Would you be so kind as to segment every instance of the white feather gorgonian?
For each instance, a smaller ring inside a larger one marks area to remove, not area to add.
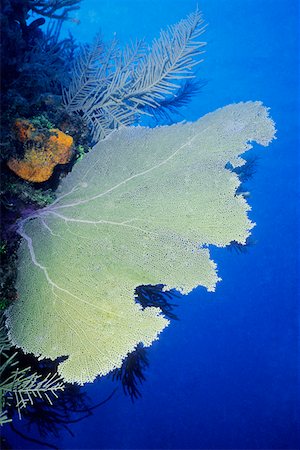
[[[105,138],[115,129],[132,124],[138,115],[142,113],[148,114],[145,107],[158,108],[162,100],[173,95],[180,87],[180,80],[193,77],[193,67],[202,61],[198,57],[202,55],[205,42],[199,41],[199,37],[205,30],[201,13],[197,10],[185,19],[161,32],[159,38],[155,40],[147,53],[143,42],[137,41],[120,52],[116,39],[112,41],[109,46],[105,46],[98,35],[92,45],[84,45],[74,63],[71,76],[71,82],[69,86],[63,89],[63,100],[67,111],[80,113],[92,130],[95,141]]]

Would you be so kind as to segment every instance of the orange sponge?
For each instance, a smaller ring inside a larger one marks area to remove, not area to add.
[[[64,164],[70,161],[72,153],[73,138],[58,129],[50,129],[51,137],[47,137],[41,133],[36,132],[34,126],[27,120],[17,119],[15,123],[15,130],[17,139],[25,145],[26,149],[23,160],[12,158],[7,163],[9,168],[20,177],[25,180],[33,182],[43,182],[49,179],[53,172],[54,167],[58,164]]]

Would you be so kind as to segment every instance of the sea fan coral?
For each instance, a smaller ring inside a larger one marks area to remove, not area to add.
[[[174,288],[185,294],[200,284],[213,292],[219,279],[215,264],[210,258],[208,244],[224,247],[234,240],[244,245],[253,226],[247,215],[250,208],[243,196],[235,193],[240,183],[237,175],[225,167],[229,161],[233,168],[246,163],[239,155],[251,148],[250,142],[257,142],[266,147],[275,134],[274,125],[265,108],[257,101],[230,105],[205,116],[196,122],[151,129],[140,127],[127,128],[117,131],[96,146],[73,170],[62,182],[57,200],[51,205],[19,221],[18,232],[23,238],[19,253],[20,267],[17,284],[20,299],[7,310],[7,321],[12,342],[26,351],[45,358],[68,357],[58,365],[58,371],[66,381],[84,383],[118,368],[140,342],[149,347],[168,323],[157,307],[142,307],[133,300],[136,286],[165,284],[165,290]]]

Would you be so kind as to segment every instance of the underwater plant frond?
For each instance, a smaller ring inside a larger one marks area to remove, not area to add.
[[[30,46],[28,46],[24,52],[17,79],[12,84],[12,88],[22,90],[26,85],[26,93],[28,90],[28,95],[32,96],[39,92],[52,92],[58,95],[61,95],[62,86],[66,86],[70,83],[69,66],[72,60],[76,45],[72,36],[60,41],[59,39],[60,27],[53,22],[49,24],[46,33],[41,34]]]
[[[22,414],[22,419],[27,430],[31,434],[32,428],[37,428],[41,437],[45,438],[52,435],[58,439],[63,428],[71,435],[73,435],[71,424],[79,422],[92,415],[94,410],[106,404],[113,396],[118,388],[116,388],[102,401],[95,403],[90,399],[81,386],[69,384],[63,392],[61,392],[57,399],[54,399],[53,404],[43,401],[43,399],[38,399],[31,405],[26,408]],[[31,439],[27,435],[25,439]]]
[[[144,110],[153,116],[156,125],[160,123],[167,124],[165,123],[172,124],[173,122],[173,116],[181,116],[180,109],[185,106],[191,101],[193,97],[201,92],[202,87],[206,84],[204,81],[200,82],[201,81],[193,79],[189,79],[184,82],[172,96],[168,96],[160,102],[159,107],[154,107],[146,106]]]
[[[3,319],[1,319],[0,330],[1,362],[0,365],[0,404],[1,408],[0,413],[2,414],[1,419],[7,422],[11,420],[7,415],[6,408],[13,403],[21,419],[21,410],[38,398],[46,399],[50,404],[52,403],[51,396],[57,397],[57,392],[64,390],[64,384],[61,378],[56,374],[48,374],[45,378],[33,371],[28,367],[20,370],[18,362],[17,353],[8,354],[11,349],[11,345],[7,336]]]
[[[147,307],[159,307],[166,318],[171,319],[178,320],[178,317],[174,314],[173,310],[177,305],[170,302],[176,297],[180,297],[180,294],[174,290],[170,291],[164,291],[164,285],[160,284],[155,286],[147,285],[149,286],[138,286],[135,291],[135,298],[137,302],[141,305],[143,309]]]
[[[206,44],[197,40],[200,35],[204,33],[205,28],[201,13],[197,10],[185,19],[170,27],[165,31],[161,31],[160,37],[154,40],[150,54],[142,60],[133,77],[131,92],[127,93],[125,98],[130,100],[135,104],[139,106],[146,106],[158,107],[162,99],[171,94],[180,87],[178,84],[179,80],[195,77],[191,69],[202,61],[194,58],[204,53],[203,48]]]
[[[55,397],[57,396],[57,391],[62,391],[64,384],[60,378],[55,374],[49,375],[44,378],[36,373],[31,373],[29,368],[20,370],[17,368],[12,370],[11,374],[0,383],[0,391],[2,395],[10,395],[14,396],[17,410],[21,418],[21,410],[27,406],[27,404],[32,403],[34,399],[43,397],[51,403],[51,394]],[[10,367],[14,367],[17,363],[16,359],[17,353],[15,353],[10,359],[5,362],[9,363],[5,367],[6,371]]]
[[[95,65],[101,57],[103,53],[103,43],[100,35],[97,35],[92,44],[86,45],[80,45],[79,54],[74,60],[71,76],[71,81],[68,87],[64,87],[62,92],[64,104],[69,112],[80,110],[91,93],[97,86],[98,81],[95,76]],[[103,80],[101,76],[99,82],[102,84]]]
[[[192,68],[202,61],[197,57],[202,54],[205,43],[198,41],[198,37],[204,32],[203,19],[198,10],[179,23],[171,27],[166,31],[162,31],[159,38],[154,41],[150,53],[146,55],[144,41],[136,41],[120,52],[116,40],[107,48],[96,39],[92,45],[82,47],[72,69],[70,85],[63,90],[64,104],[68,112],[76,112],[81,114],[92,130],[95,141],[103,139],[115,129],[132,124],[140,114],[153,114],[153,108],[159,108],[168,96],[175,96],[180,88],[180,81],[194,77]]]
[[[126,45],[124,49],[120,52],[119,56],[116,62],[116,66],[122,68],[123,72],[129,69],[132,70],[135,66],[144,56],[147,49],[145,42],[142,40],[136,40]]]
[[[0,319],[0,354],[6,356],[8,351],[12,347],[5,329],[4,320],[2,316]]]
[[[74,21],[74,19],[68,14],[72,11],[77,10],[80,8],[79,4],[82,0],[30,0],[29,2],[31,10],[37,14],[46,17],[53,19],[64,20],[70,20]]]
[[[250,247],[252,247],[257,243],[253,240],[252,236],[249,236],[246,240],[245,244],[242,244],[234,240],[226,247],[229,251],[233,251],[238,254],[244,254],[248,252]]]
[[[4,410],[0,411],[0,426],[1,426],[7,423],[10,423],[12,419],[11,420],[8,416],[7,410]]]
[[[124,49],[121,53],[115,39],[107,46],[105,46],[99,34],[91,45],[83,45],[74,63],[71,76],[71,82],[68,87],[63,89],[63,102],[68,112],[81,112],[85,121],[90,125],[93,132],[93,136],[95,141],[105,137],[114,129],[122,125],[124,126],[132,123],[135,112],[116,101],[121,93],[125,91],[133,67],[140,58],[144,47],[142,41],[137,41]]]
[[[125,395],[129,395],[132,401],[133,401],[141,397],[141,393],[139,389],[139,384],[146,380],[145,376],[144,374],[149,365],[149,361],[147,355],[147,351],[142,345],[138,345],[136,349],[126,357],[121,367],[117,369],[112,372],[112,379],[114,380],[121,381],[123,389]]]

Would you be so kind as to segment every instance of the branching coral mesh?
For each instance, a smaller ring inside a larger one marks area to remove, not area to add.
[[[274,136],[274,125],[265,107],[257,101],[230,105],[205,116],[196,122],[155,128],[132,127],[116,131],[94,148],[62,182],[57,201],[19,222],[19,234],[24,238],[19,251],[20,265],[17,286],[20,298],[6,313],[12,342],[35,355],[54,359],[61,356],[68,357],[59,366],[59,372],[66,381],[84,383],[120,367],[125,357],[140,343],[149,347],[168,323],[157,307],[143,308],[133,300],[136,286],[164,284],[168,290],[174,288],[185,294],[200,284],[213,292],[219,279],[215,263],[211,260],[208,245],[223,247],[234,241],[244,244],[254,225],[248,217],[249,206],[244,197],[236,192],[240,183],[237,174],[225,168],[229,162],[233,168],[245,164],[240,155],[251,147],[251,141],[266,146]]]

